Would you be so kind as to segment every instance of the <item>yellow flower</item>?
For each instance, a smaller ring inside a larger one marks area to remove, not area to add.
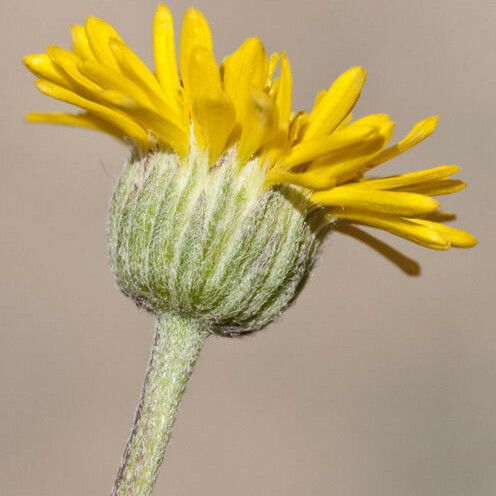
[[[190,8],[185,15],[180,40],[179,75],[177,66],[172,15],[163,3],[156,10],[153,26],[155,73],[149,69],[110,25],[94,17],[88,17],[85,26],[76,25],[72,29],[72,52],[52,45],[45,54],[28,55],[24,60],[26,65],[39,79],[35,84],[44,94],[85,109],[81,114],[33,113],[27,115],[29,121],[79,126],[105,132],[132,144],[140,153],[156,150],[172,150],[183,160],[194,142],[207,153],[210,166],[217,164],[229,149],[235,149],[240,167],[257,158],[266,175],[266,188],[288,183],[307,193],[310,201],[327,209],[330,220],[351,222],[382,229],[429,248],[472,247],[478,242],[467,232],[449,227],[435,221],[443,216],[434,197],[459,191],[466,186],[462,181],[449,178],[460,169],[454,165],[445,165],[415,172],[382,178],[369,178],[365,174],[411,148],[429,136],[437,126],[437,117],[430,117],[417,123],[407,135],[396,144],[390,145],[394,126],[388,115],[376,113],[353,121],[351,112],[360,94],[367,73],[360,67],[353,67],[340,76],[328,89],[319,93],[310,112],[292,112],[292,79],[289,61],[284,52],[268,57],[259,38],[246,39],[237,51],[225,58],[219,68],[214,56],[212,39],[208,23],[199,11]]]
[[[27,56],[24,63],[39,79],[35,85],[45,94],[84,109],[81,114],[33,113],[26,116],[29,121],[79,126],[105,132],[133,146],[113,195],[108,220],[109,259],[115,279],[122,292],[138,305],[156,315],[158,322],[153,351],[140,402],[112,494],[116,496],[150,496],[170,437],[179,402],[204,341],[211,334],[235,336],[264,328],[282,314],[303,288],[328,229],[341,221],[350,233],[362,232],[347,223],[354,223],[379,228],[429,248],[472,247],[478,242],[471,234],[436,222],[451,216],[439,211],[436,196],[463,190],[465,183],[450,177],[460,170],[453,164],[379,179],[366,176],[371,170],[418,144],[434,131],[438,118],[430,117],[417,123],[403,139],[391,146],[394,123],[383,113],[352,120],[352,112],[367,75],[361,67],[352,67],[317,97],[310,112],[292,112],[292,74],[286,53],[267,55],[259,38],[249,38],[219,66],[215,60],[211,33],[205,18],[195,9],[186,11],[180,41],[180,56],[177,64],[172,15],[164,4],[158,6],[153,25],[155,69],[152,73],[109,24],[94,17],[72,28],[73,51],[49,46],[47,53]],[[374,246],[394,260],[396,251],[385,251],[377,240]]]

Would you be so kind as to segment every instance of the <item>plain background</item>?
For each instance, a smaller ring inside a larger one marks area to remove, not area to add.
[[[458,162],[471,188],[443,201],[443,208],[459,212],[458,226],[468,228],[480,238],[480,246],[468,251],[433,252],[385,235],[379,235],[422,265],[422,275],[411,278],[362,243],[339,234],[330,235],[311,279],[296,305],[271,327],[246,339],[209,338],[185,397],[155,494],[186,495],[487,496],[496,493],[496,339],[494,320],[495,264],[495,144],[496,6],[493,0],[461,1],[322,0],[318,1],[196,0],[196,5],[210,19],[219,60],[248,36],[259,35],[271,51],[287,49],[295,75],[295,107],[310,107],[314,94],[350,66],[361,63],[370,73],[356,115],[388,111],[397,122],[398,138],[417,120],[432,114],[441,114],[440,128],[431,139],[392,164],[382,166],[381,174]],[[22,123],[23,113],[66,108],[38,94],[21,62],[21,55],[43,51],[50,43],[69,47],[69,27],[92,13],[112,23],[144,60],[151,61],[151,24],[156,1],[2,1],[0,21],[2,64],[0,219],[1,227],[0,260],[0,493],[6,496],[80,496],[109,494],[137,400],[152,339],[153,319],[135,308],[115,287],[107,263],[105,224],[110,195],[128,152],[107,136],[86,131]],[[189,2],[170,1],[177,25]]]

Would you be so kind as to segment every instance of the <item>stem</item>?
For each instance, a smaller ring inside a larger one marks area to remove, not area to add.
[[[142,393],[130,437],[127,443],[111,496],[147,496],[151,494],[170,438],[178,406],[199,353],[210,330],[198,321],[175,314],[167,314],[159,316],[155,339]]]

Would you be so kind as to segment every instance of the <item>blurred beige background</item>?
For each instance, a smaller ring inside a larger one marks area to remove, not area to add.
[[[269,50],[287,49],[294,70],[296,106],[309,107],[314,94],[350,65],[363,64],[370,73],[357,113],[389,112],[398,124],[398,137],[416,120],[438,112],[442,119],[435,136],[387,168],[393,172],[445,163],[460,163],[471,188],[452,198],[444,198],[443,207],[459,212],[458,226],[470,228],[481,240],[473,251],[432,252],[385,235],[381,236],[422,264],[422,276],[409,277],[360,242],[336,233],[329,238],[315,272],[297,305],[269,329],[243,340],[209,339],[184,399],[156,495],[182,495],[488,496],[496,493],[496,328],[494,324],[496,175],[493,146],[495,141],[496,5],[493,0],[388,1],[196,0],[196,4],[210,19],[219,60],[249,35],[260,35]],[[2,0],[0,22],[2,61],[0,228],[0,494],[7,496],[81,496],[109,494],[137,400],[152,339],[153,320],[122,297],[114,285],[107,263],[105,232],[106,213],[112,189],[127,154],[119,143],[88,131],[23,124],[23,113],[64,108],[37,93],[20,61],[23,54],[43,51],[48,44],[69,45],[69,27],[91,13],[110,21],[139,54],[151,61],[150,28],[156,1],[107,0],[22,2]],[[177,21],[191,2],[170,1]]]

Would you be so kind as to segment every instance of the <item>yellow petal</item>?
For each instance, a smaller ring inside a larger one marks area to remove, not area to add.
[[[270,89],[272,85],[274,75],[278,64],[280,59],[280,54],[276,52],[271,54],[269,58],[269,62],[267,78],[266,83],[266,89]]]
[[[391,120],[388,114],[372,114],[361,118],[351,123],[347,126],[343,127],[343,129],[352,129],[355,127],[371,126],[376,128],[378,133],[383,137],[384,141],[384,148],[389,142],[394,132],[395,127],[395,123]],[[349,118],[348,115],[345,120]],[[338,128],[342,126],[340,125]]]
[[[146,95],[155,108],[166,115],[170,118],[176,117],[179,122],[179,117],[173,107],[170,107],[165,101],[165,97],[159,84],[154,75],[137,55],[123,43],[116,39],[111,39],[109,44],[113,54],[118,63],[123,74],[131,81],[136,83]]]
[[[210,29],[208,23],[202,14],[197,9],[189,8],[186,12],[184,16],[180,40],[180,64],[181,74],[183,81],[189,81],[189,66],[191,54],[196,47],[200,47],[213,54],[213,44]]]
[[[109,44],[110,38],[115,38],[122,42],[124,42],[117,32],[111,25],[95,17],[91,16],[88,17],[85,25],[85,29],[89,45],[97,61],[103,64],[107,65],[115,70],[119,71],[119,68],[110,48]]]
[[[322,190],[332,188],[335,184],[335,179],[318,171],[311,171],[299,173],[295,173],[277,169],[269,169],[267,176],[267,184],[270,186],[278,184],[294,184],[312,190]]]
[[[154,57],[156,73],[157,78],[163,90],[169,105],[177,111],[178,109],[178,104],[177,100],[180,89],[180,82],[178,72],[175,47],[174,26],[172,15],[166,5],[162,3],[158,7],[154,16],[153,31],[153,37]]]
[[[362,174],[363,165],[367,160],[376,155],[382,149],[383,145],[382,137],[378,136],[375,140],[372,140],[368,146],[359,146],[355,149],[346,150],[342,153],[336,154],[336,156],[327,156],[308,165],[309,170],[325,170],[328,176],[334,178],[335,183],[339,185],[343,185],[355,180]],[[353,182],[353,185],[359,183]]]
[[[360,67],[353,67],[340,76],[319,100],[312,111],[309,116],[309,125],[303,138],[307,140],[332,133],[341,122],[350,112],[358,99],[366,77],[366,71]]]
[[[378,136],[376,128],[368,126],[355,126],[352,128],[347,128],[332,135],[304,141],[294,146],[287,155],[281,158],[281,163],[284,164],[284,168],[290,168],[300,164],[312,161],[323,156],[327,158],[332,155],[347,153],[352,153],[359,149],[370,146],[376,147],[382,145],[382,138]]]
[[[23,60],[26,67],[35,75],[40,78],[48,80],[65,87],[72,87],[71,81],[53,62],[47,54],[32,54],[24,57]]]
[[[178,127],[172,122],[168,120],[165,116],[159,115],[147,109],[138,106],[132,113],[133,117],[156,136],[162,145],[168,145],[181,157],[186,156],[189,148],[189,137],[182,129]]]
[[[264,93],[258,93],[254,91],[249,101],[238,146],[238,158],[241,164],[246,162],[266,144],[267,144],[277,131],[277,114],[272,100]]]
[[[460,170],[460,167],[455,165],[445,165],[429,169],[403,174],[391,176],[379,179],[365,179],[358,183],[354,184],[354,187],[368,189],[378,189],[382,190],[408,187],[412,185],[444,179],[456,173]]]
[[[200,95],[195,99],[194,106],[194,112],[195,118],[201,129],[209,154],[209,159],[211,164],[215,163],[224,151],[226,144],[235,124],[235,111],[231,101],[225,94],[221,93],[214,94],[210,92],[204,95]]]
[[[26,118],[27,122],[40,123],[48,123],[60,125],[75,126],[100,131],[112,135],[121,140],[123,139],[123,135],[121,131],[108,123],[106,121],[87,113],[76,114],[72,114],[57,112],[51,113],[27,113]]]
[[[385,150],[369,164],[369,168],[374,167],[392,159],[398,155],[405,152],[425,139],[432,134],[436,127],[438,122],[438,116],[432,116],[415,124],[411,131],[399,142],[395,145]]]
[[[406,188],[401,188],[401,190],[413,192],[423,194],[430,196],[438,196],[450,194],[461,191],[467,187],[466,183],[460,180],[442,180],[423,183],[417,185],[413,185]]]
[[[275,100],[275,102],[278,112],[278,124],[281,129],[287,132],[289,128],[291,110],[292,100],[292,78],[290,65],[285,53],[281,53],[281,73],[280,80]]]
[[[351,181],[356,181],[367,169],[367,164],[382,152],[383,148],[390,139],[394,128],[394,123],[386,119],[379,123],[370,118],[375,116],[368,116],[368,117],[355,122],[344,128],[343,131],[351,131],[356,128],[361,129],[361,122],[367,122],[374,123],[377,135],[377,139],[368,146],[356,149],[353,153],[344,154],[343,156],[338,156],[331,161],[326,157],[318,160],[311,164],[309,168],[329,168],[329,172],[335,177],[337,184],[345,184]],[[338,132],[333,133],[338,135]]]
[[[208,122],[209,128],[212,124],[212,119],[205,120],[204,110],[206,106],[202,103],[199,108],[202,114],[199,122],[194,111],[195,109],[194,103],[200,95],[203,97],[207,95],[212,96],[207,101],[207,106],[218,100],[218,103],[213,105],[217,107],[215,119],[219,124],[218,119],[226,110],[229,121],[225,124],[232,129],[230,120],[231,116],[232,104],[226,105],[226,103],[229,99],[223,95],[219,70],[212,52],[200,46],[196,46],[191,52],[189,60],[189,67],[187,73],[187,77],[184,81],[186,100],[192,104],[193,119],[195,124],[195,133],[198,142],[201,147],[207,146],[208,137],[204,134],[211,132],[206,130],[203,134],[200,121]],[[211,150],[211,158],[218,155],[221,150]],[[221,134],[223,137],[224,131],[224,126],[222,126]]]
[[[152,134],[161,145],[165,145],[171,147],[176,153],[182,157],[186,154],[189,146],[189,130],[185,130],[172,120],[165,114],[159,114],[152,109],[141,105],[130,97],[117,91],[105,90],[102,96],[112,105],[123,111],[148,132]]]
[[[71,52],[68,51],[59,47],[49,46],[47,50],[50,57],[54,64],[66,74],[74,84],[64,86],[74,90],[76,92],[87,98],[98,101],[100,98],[101,88],[92,81],[81,74],[77,65],[78,63],[78,57]]]
[[[117,91],[133,99],[145,108],[154,108],[146,93],[134,82],[121,73],[118,72],[107,66],[91,61],[79,62],[77,67],[84,76],[89,79],[102,88],[108,90]]]
[[[300,112],[294,116],[291,121],[289,129],[287,143],[288,147],[292,146],[298,142],[300,137],[301,131],[304,127],[308,116],[305,112]]]
[[[225,58],[222,65],[224,89],[232,101],[235,107],[237,122],[244,126],[244,121],[248,113],[252,108],[252,98],[253,92],[263,92],[268,74],[268,62],[264,47],[259,38],[250,38],[245,41],[236,52]]]
[[[80,25],[74,25],[71,30],[72,40],[73,44],[72,47],[75,54],[84,60],[94,60],[94,55],[89,44],[88,38],[86,32],[85,27]]]
[[[264,167],[273,167],[288,148],[287,144],[288,138],[288,133],[283,131],[279,128],[278,130],[274,128],[270,138],[267,142],[262,148],[259,156]]]
[[[124,135],[127,136],[138,145],[148,147],[150,143],[148,136],[144,129],[137,124],[123,113],[112,109],[106,106],[90,101],[71,91],[48,81],[41,80],[36,83],[39,90],[43,93],[52,97],[77,106],[86,109],[94,115],[108,122],[113,126],[121,130]]]
[[[205,94],[210,92],[217,96],[222,90],[219,70],[212,52],[203,47],[197,46],[192,51],[189,58],[188,79],[184,81],[185,90],[192,102],[200,94]]]
[[[332,189],[328,191],[319,191],[311,196],[312,201],[321,205],[350,207],[393,215],[406,216],[411,216],[422,215],[436,210],[438,206],[438,202],[427,196],[413,193],[370,190],[371,191],[355,188],[352,186],[345,186]]]
[[[428,226],[420,224],[409,219],[388,215],[384,215],[353,209],[336,209],[331,213],[335,218],[349,221],[384,230],[418,244],[432,249],[445,250],[449,249],[450,243],[440,234],[435,230]]]
[[[478,242],[476,238],[468,232],[438,223],[422,219],[412,219],[412,221],[420,225],[425,226],[435,231],[449,242],[451,246],[461,248],[469,248],[475,246]]]
[[[377,132],[383,137],[384,141],[384,148],[389,142],[394,132],[395,127],[395,123],[391,121],[388,114],[373,114],[364,117],[355,121],[350,124],[345,128],[352,128],[355,126],[372,126],[377,128]]]

